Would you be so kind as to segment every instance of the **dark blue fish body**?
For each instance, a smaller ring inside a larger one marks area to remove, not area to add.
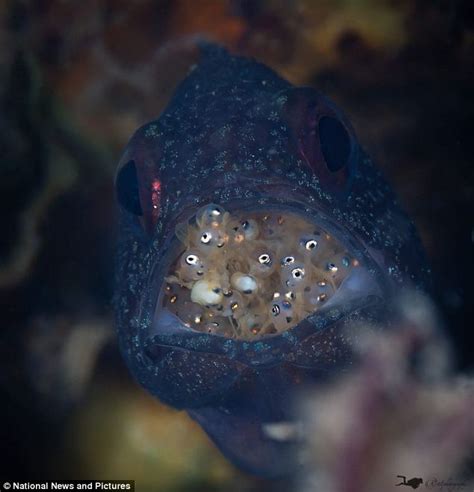
[[[360,147],[350,123],[334,104],[314,89],[294,87],[266,67],[248,59],[231,56],[220,48],[205,46],[200,61],[177,90],[168,107],[159,118],[139,129],[128,144],[119,166],[116,184],[120,210],[120,236],[117,267],[116,313],[121,350],[129,368],[139,383],[162,401],[174,407],[185,409],[198,421],[228,458],[243,468],[259,475],[276,476],[291,473],[295,465],[295,443],[267,432],[271,425],[294,420],[292,398],[296,388],[319,382],[344,369],[352,359],[351,342],[358,334],[348,329],[355,322],[376,321],[390,327],[391,317],[389,302],[394,291],[411,286],[422,289],[427,278],[422,251],[413,226],[397,205],[392,191]],[[176,258],[175,225],[189,219],[201,206],[214,202],[230,210],[286,210],[314,220],[337,238],[352,252],[353,256],[367,267],[364,275],[345,287],[337,299],[285,332],[255,340],[243,340],[191,330],[171,317],[158,324],[155,319],[156,300],[172,261]]]

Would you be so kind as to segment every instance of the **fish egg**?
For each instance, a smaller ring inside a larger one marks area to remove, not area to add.
[[[252,294],[256,292],[258,287],[257,282],[253,276],[247,275],[239,272],[235,272],[231,277],[231,285],[236,289],[245,294]]]
[[[288,300],[284,299],[279,299],[271,303],[270,314],[272,319],[272,323],[278,331],[285,330],[289,325],[290,327],[293,320],[293,306]]]
[[[312,254],[318,249],[318,236],[314,235],[304,235],[299,241],[299,245],[298,247],[302,254],[307,255]]]
[[[282,285],[286,288],[297,291],[302,290],[308,281],[308,275],[305,268],[304,264],[300,263],[294,263],[296,264],[291,264],[289,268],[282,269],[282,275],[281,277]]]
[[[275,270],[275,265],[273,261],[273,253],[261,247],[256,249],[254,253],[251,253],[250,258],[250,274],[260,278],[265,278],[272,274]]]
[[[256,221],[252,219],[242,221],[241,226],[245,239],[250,240],[256,239],[259,233],[259,229],[258,225]]]
[[[226,237],[225,233],[218,228],[214,229],[205,229],[199,233],[199,243],[198,248],[202,251],[206,252],[215,247],[221,248],[225,245],[226,241]]]
[[[191,326],[196,324],[200,324],[203,320],[204,312],[202,306],[188,300],[184,302],[177,307],[177,314],[182,321],[187,325]]]
[[[235,291],[228,295],[224,295],[222,316],[232,316],[237,320],[245,314],[245,308],[246,304],[242,295],[239,292]]]
[[[209,225],[217,226],[221,224],[225,221],[225,212],[224,208],[218,205],[214,204],[210,204],[201,208],[196,215],[196,222],[200,228]]]
[[[308,286],[304,289],[303,297],[306,308],[312,310],[319,308],[325,302],[331,297],[334,292],[332,285],[328,282],[324,280],[320,280],[315,284]]]
[[[192,251],[185,251],[182,255],[180,261],[179,267],[177,273],[180,278],[184,281],[188,281],[197,280],[203,277],[206,272],[208,271],[207,262],[202,259],[200,255],[196,252],[191,250]]]
[[[222,289],[214,282],[204,279],[196,282],[193,286],[191,292],[191,300],[196,303],[206,306],[207,305],[218,305],[222,301],[223,297]]]

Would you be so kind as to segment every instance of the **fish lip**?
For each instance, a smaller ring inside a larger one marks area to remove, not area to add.
[[[209,334],[190,329],[182,323],[167,333],[152,333],[156,320],[156,314],[152,318],[149,332],[144,342],[146,346],[157,345],[195,352],[208,353],[224,356],[250,367],[270,367],[289,360],[289,355],[309,336],[347,317],[356,310],[379,304],[387,297],[389,289],[385,284],[385,277],[375,261],[370,258],[367,250],[350,232],[335,224],[321,209],[296,201],[279,201],[270,196],[264,203],[254,200],[228,202],[221,205],[229,211],[237,210],[241,211],[262,209],[269,210],[279,210],[299,214],[317,224],[332,234],[353,253],[355,258],[362,262],[366,266],[378,288],[378,292],[365,296],[356,296],[342,308],[336,302],[328,303],[328,307],[317,311],[303,320],[296,326],[284,332],[252,341],[232,339],[216,334]],[[150,275],[148,282],[150,295],[160,291],[170,265],[176,258],[176,247],[179,242],[173,233],[173,237],[168,239],[167,253],[155,265],[155,269]],[[176,217],[182,220],[190,220],[201,205],[199,204]],[[153,307],[153,314],[162,296],[157,295]]]

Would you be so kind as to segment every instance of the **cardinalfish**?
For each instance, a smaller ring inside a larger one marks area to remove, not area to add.
[[[229,460],[253,474],[270,477],[293,474],[297,468],[298,439],[288,430],[296,425],[292,402],[297,389],[328,380],[353,362],[357,329],[346,329],[369,321],[388,328],[392,323],[390,300],[395,292],[405,288],[423,288],[428,277],[422,250],[413,224],[398,206],[393,192],[362,148],[348,119],[332,101],[313,88],[296,88],[261,63],[233,55],[214,45],[203,45],[199,59],[160,116],[135,132],[121,157],[115,182],[120,218],[115,307],[121,351],[130,370],[139,383],[166,404],[189,411]]]

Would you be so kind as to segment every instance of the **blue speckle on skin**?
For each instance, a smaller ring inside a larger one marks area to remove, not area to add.
[[[153,138],[158,136],[159,134],[159,126],[157,125],[151,124],[146,128],[145,132],[145,136],[149,138]]]
[[[282,337],[292,344],[296,343],[297,341],[297,339],[293,333],[289,330],[282,333]]]
[[[258,342],[256,343],[254,348],[256,352],[260,352],[265,350],[267,348],[262,342]]]

